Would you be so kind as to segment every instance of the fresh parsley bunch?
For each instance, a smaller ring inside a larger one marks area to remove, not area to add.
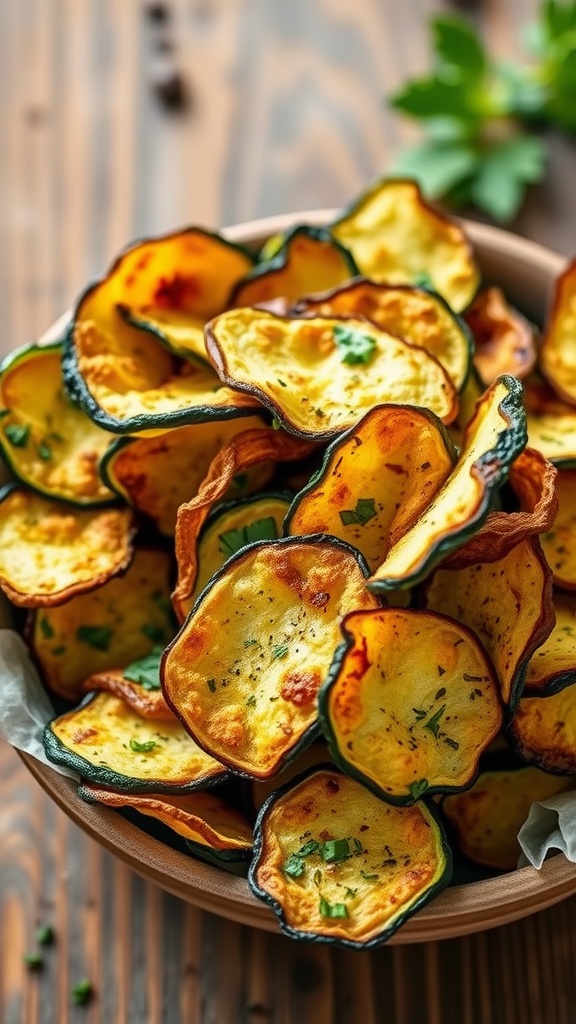
[[[433,38],[433,69],[428,76],[410,81],[389,100],[394,108],[423,123],[424,137],[420,143],[401,151],[392,168],[394,174],[417,178],[428,197],[442,199],[454,206],[475,205],[497,221],[509,221],[519,210],[527,185],[542,180],[547,156],[544,143],[533,131],[548,123],[576,133],[576,1],[544,0],[537,23],[528,27],[526,39],[534,61],[526,66],[493,61],[471,23],[456,15],[437,16],[431,23]]]

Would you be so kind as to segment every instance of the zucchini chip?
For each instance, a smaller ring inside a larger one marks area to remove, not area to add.
[[[205,345],[204,330],[205,320],[173,308],[163,309],[155,309],[140,316],[131,308],[124,304],[116,306],[119,315],[127,324],[134,328],[148,332],[175,355],[185,359],[199,359],[207,363],[207,354]]]
[[[576,469],[561,469],[558,473],[556,482],[559,510],[552,528],[541,537],[543,550],[553,573],[555,586],[568,590],[576,590]]]
[[[576,409],[572,406],[556,397],[551,388],[547,385],[537,381],[529,381],[524,384],[524,395],[528,430],[529,444],[558,466],[573,464],[576,460]]]
[[[499,681],[503,703],[514,708],[521,694],[528,662],[537,649],[551,633],[555,620],[552,596],[552,576],[536,536],[519,543],[501,559],[481,562],[457,570],[439,568],[428,582],[425,593],[426,608],[446,615],[468,627],[474,632],[492,660]]]
[[[19,486],[9,484],[0,491],[0,587],[14,604],[29,608],[61,604],[77,594],[92,590],[126,569],[132,558],[133,523],[131,510],[114,508],[92,510],[76,509],[56,501],[51,501]]]
[[[576,595],[555,590],[553,599],[556,622],[550,635],[533,655],[528,666],[524,690],[525,696],[547,696],[558,692],[566,686],[576,682]]]
[[[214,506],[226,496],[235,477],[241,476],[251,467],[270,460],[281,462],[301,459],[315,450],[313,445],[285,434],[282,430],[264,428],[244,431],[233,438],[214,458],[196,497],[180,506],[177,519],[175,542],[178,567],[178,581],[172,598],[176,614],[182,622],[190,610],[198,571],[197,552],[197,542],[201,529]]]
[[[345,617],[341,627],[346,639],[336,653],[327,681],[320,694],[320,721],[335,761],[386,800],[397,805],[411,804],[424,794],[454,791],[469,786],[476,776],[479,757],[500,729],[503,720],[498,683],[491,664],[475,634],[464,626],[438,613],[410,609],[388,608],[368,611],[354,611]]]
[[[174,716],[167,704],[161,691],[158,675],[158,669],[160,658],[163,648],[159,647],[152,654],[135,662],[123,669],[113,669],[96,673],[88,677],[82,684],[82,693],[86,694],[101,691],[115,695],[142,717],[158,721],[174,721]],[[157,688],[152,688],[148,683],[149,673],[145,676],[146,685],[131,678],[126,678],[125,671],[132,672],[135,665],[151,664],[154,661],[156,665]]]
[[[324,228],[301,225],[294,228],[284,237],[281,248],[272,258],[253,267],[245,278],[237,284],[232,293],[229,303],[230,307],[252,306],[280,297],[293,301],[312,291],[319,291],[334,287],[356,275],[358,270],[351,254]]]
[[[98,803],[115,808],[130,808],[146,816],[152,817],[186,839],[200,855],[208,852],[221,862],[244,860],[250,856],[253,844],[252,829],[244,817],[215,794],[208,792],[196,792],[185,795],[172,796],[155,794],[138,794],[131,792],[116,792],[91,783],[85,783],[78,788],[78,795],[87,802]]]
[[[501,374],[510,374],[522,379],[530,374],[536,364],[536,328],[523,316],[508,304],[502,290],[496,287],[488,287],[479,292],[464,314],[464,318],[473,335],[475,348],[473,359],[477,371],[485,386],[490,386]]]
[[[261,811],[255,828],[255,858],[250,867],[249,880],[252,890],[275,910],[282,928],[289,936],[327,942],[351,949],[369,949],[386,941],[412,914],[447,885],[451,874],[451,854],[434,809],[421,801],[410,808],[390,807],[353,780],[329,768],[316,771],[268,801]]]
[[[195,424],[168,431],[156,437],[132,438],[118,438],[109,448],[101,463],[102,476],[108,485],[128,503],[151,518],[161,533],[170,537],[174,534],[178,509],[181,504],[196,494],[215,456],[236,435],[247,429],[264,428],[264,422],[259,416],[214,423]],[[269,480],[273,465],[262,463],[231,479],[228,497],[233,498],[260,488]]]
[[[130,662],[149,654],[155,644],[165,645],[174,633],[170,604],[171,558],[167,551],[138,549],[126,573],[85,594],[81,594],[54,608],[38,609],[33,613],[29,633],[32,650],[45,682],[51,690],[70,700],[79,699],[85,691],[83,685],[88,672],[96,673],[115,668],[127,666]]]
[[[457,400],[454,386],[437,360],[423,349],[391,335],[362,319],[280,317],[265,310],[245,308],[228,311],[206,326],[207,350],[223,381],[258,398],[276,417],[288,432],[304,438],[327,440],[356,423],[363,414],[376,405],[389,402],[422,406],[431,410],[444,422],[449,422],[457,413]]]
[[[479,271],[474,259],[472,248],[461,227],[453,220],[438,212],[425,201],[416,182],[408,180],[380,179],[367,188],[337,219],[331,227],[332,233],[352,254],[362,274],[378,282],[384,281],[390,284],[414,284],[424,279],[431,282],[434,290],[441,294],[456,312],[463,310],[475,295],[479,279]]]
[[[212,369],[202,362],[177,360],[150,333],[130,327],[120,316],[107,332],[97,318],[102,304],[98,292],[104,286],[97,284],[87,291],[80,300],[72,325],[66,336],[62,361],[63,380],[70,396],[97,425],[111,432],[155,435],[176,426],[254,414],[261,404],[250,395],[234,392],[223,386]]]
[[[72,404],[64,392],[61,371],[62,341],[47,345],[29,345],[10,354],[2,363],[0,370],[0,405],[2,409],[0,440],[3,457],[15,475],[26,484],[42,494],[82,506],[102,505],[114,500],[114,495],[105,485],[98,474],[98,461],[110,442],[110,435],[94,424],[79,408]]]
[[[475,413],[466,430],[460,459],[451,475],[421,517],[390,550],[386,558],[368,582],[369,588],[378,591],[412,586],[423,579],[436,563],[450,551],[463,545],[485,520],[498,490],[507,478],[511,464],[526,445],[526,426],[522,400],[522,386],[514,377],[504,376],[491,387],[477,404]]]
[[[559,397],[572,405],[576,404],[576,337],[575,333],[576,325],[576,260],[572,260],[556,281],[555,290],[550,313],[543,337],[539,355],[539,362],[541,371]]]
[[[523,760],[553,774],[569,774],[576,775],[576,684],[572,683],[553,695],[532,697],[523,697],[509,728],[513,746]]]
[[[275,539],[282,535],[282,526],[290,504],[290,499],[286,494],[262,494],[236,502],[217,507],[204,526],[197,542],[197,556],[199,569],[192,601],[196,599],[211,578],[224,564],[233,555],[248,544],[258,540]]]
[[[227,775],[224,767],[198,747],[175,718],[170,721],[154,721],[142,717],[117,696],[106,692],[100,692],[90,696],[77,708],[55,719],[46,726],[44,733],[44,749],[49,760],[76,771],[88,781],[124,791],[169,793],[188,792],[221,782]]]
[[[527,447],[514,461],[510,467],[509,484],[518,502],[518,510],[510,512],[502,511],[492,511],[478,531],[460,548],[447,555],[443,562],[443,568],[461,568],[485,561],[495,561],[503,557],[522,540],[539,535],[552,527],[558,511],[558,499],[556,491],[556,468],[537,451]]]
[[[398,336],[429,351],[445,369],[457,390],[461,390],[467,378],[472,356],[472,339],[466,324],[454,314],[441,296],[421,288],[381,284],[365,279],[356,279],[324,294],[307,296],[293,308],[292,312],[301,315],[314,315],[322,317],[345,316],[364,317],[386,332]]]
[[[177,637],[169,647],[162,663],[162,686],[167,701],[199,744],[239,774],[263,779],[275,774],[311,740],[317,729],[317,693],[328,671],[339,636],[339,618],[353,607],[375,607],[378,601],[366,591],[361,555],[341,542],[319,536],[297,539],[288,538],[251,544],[231,558],[203,592]]]
[[[498,871],[513,871],[517,866],[521,851],[517,838],[518,832],[526,820],[532,803],[548,799],[575,786],[573,781],[547,774],[532,766],[509,771],[493,771],[482,773],[472,788],[464,792],[445,797],[441,805],[442,812],[455,830],[462,853],[473,862]]]
[[[391,546],[416,522],[452,471],[457,457],[444,427],[431,412],[408,406],[382,405],[370,410],[361,421],[340,437],[327,450],[322,469],[295,499],[286,518],[285,534],[296,535],[326,533],[346,541],[360,550],[372,571],[384,561]]]

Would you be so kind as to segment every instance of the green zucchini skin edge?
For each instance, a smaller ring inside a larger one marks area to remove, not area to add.
[[[74,340],[74,334],[77,312],[82,302],[103,280],[99,279],[87,287],[81,295],[77,303],[73,318],[64,336],[62,356],[62,374],[65,389],[72,402],[76,404],[99,426],[109,432],[117,434],[136,434],[152,429],[164,429],[213,420],[225,420],[254,415],[257,409],[248,407],[233,407],[195,406],[160,414],[142,414],[122,420],[110,415],[97,403],[86,384],[79,370]]]
[[[330,753],[338,767],[347,775],[359,782],[387,803],[398,807],[414,805],[418,800],[410,796],[401,797],[390,794],[381,789],[375,781],[350,764],[342,754],[328,714],[328,700],[329,694],[338,677],[342,662],[346,654],[354,645],[354,636],[342,624],[341,628],[345,638],[336,650],[327,677],[318,694],[319,721],[321,730],[327,742]],[[429,786],[423,795],[427,797],[439,794],[449,794],[461,792],[471,788],[477,780],[480,773],[480,761],[484,751],[480,751],[470,776],[463,784],[452,786]],[[466,631],[475,644],[481,647],[481,643],[471,630],[459,624],[460,628]],[[484,652],[495,679],[496,674],[488,655]],[[434,612],[438,617],[450,621],[449,617]],[[420,609],[411,609],[416,612]]]
[[[123,792],[146,793],[183,794],[210,787],[226,780],[230,775],[224,767],[221,773],[184,784],[168,783],[160,779],[147,781],[126,776],[105,767],[96,768],[92,763],[65,747],[52,731],[51,722],[46,725],[43,734],[43,744],[47,758],[54,763],[75,770],[81,777]],[[94,699],[95,694],[89,694],[78,707],[83,707]]]
[[[0,429],[0,456],[7,467],[22,484],[30,490],[44,497],[58,501],[79,509],[100,508],[109,507],[118,503],[114,497],[97,499],[79,500],[61,496],[53,491],[41,487],[25,479],[20,475],[11,455],[11,447],[4,440],[2,431]],[[0,376],[7,370],[11,370],[22,361],[49,353],[62,354],[64,338],[45,344],[30,343],[8,354],[0,364]]]
[[[166,690],[165,683],[165,668],[168,655],[206,596],[227,572],[239,561],[247,555],[258,549],[270,546],[285,546],[289,544],[311,544],[328,543],[353,555],[365,579],[369,573],[367,564],[359,551],[345,542],[326,534],[315,534],[302,537],[282,537],[272,541],[256,541],[248,544],[232,555],[212,577],[198,597],[177,634],[165,649],[160,664],[160,677],[162,693],[168,706],[197,744],[207,753],[214,756],[198,737],[193,735]],[[278,774],[294,760],[320,733],[319,721],[314,721],[278,766],[274,774]],[[224,758],[217,758],[232,776],[252,780],[254,776],[227,763]]]
[[[161,329],[150,322],[131,313],[128,307],[118,303],[116,308],[119,315],[126,323],[134,328],[145,332],[154,338],[168,351],[177,358],[193,363],[205,368],[212,368],[207,358],[205,359],[189,350],[179,348],[170,343],[168,337]]]
[[[455,322],[467,345],[468,355],[467,368],[457,392],[462,392],[468,381],[473,368],[472,360],[475,349],[474,337],[468,325],[461,315],[454,311],[443,296],[432,288],[421,285],[397,284],[389,286],[400,291],[418,292],[431,297],[444,309]],[[339,294],[353,287],[363,283],[372,284],[372,280],[364,275],[359,274],[348,282],[326,291],[309,296],[305,296],[300,300],[290,307],[290,315],[301,315],[306,312],[306,300],[311,297],[316,301],[329,301],[335,294]],[[485,390],[483,384],[481,390]]]
[[[441,845],[440,849],[446,863],[444,872],[437,882],[421,895],[393,926],[385,929],[377,936],[367,942],[360,942],[313,934],[296,929],[286,923],[282,906],[267,892],[259,887],[255,875],[262,855],[264,839],[263,830],[264,821],[270,808],[276,801],[309,777],[324,770],[334,773],[335,765],[328,763],[323,765],[316,765],[302,773],[271,794],[260,809],[254,827],[254,840],[253,857],[248,870],[248,883],[253,894],[268,904],[277,916],[282,931],[290,937],[316,943],[328,943],[338,948],[360,951],[366,951],[382,945],[417,911],[443,890],[450,882],[452,876],[453,858],[440,813],[433,802],[423,801],[437,826]]]
[[[326,448],[321,466],[313,474],[308,482],[295,496],[284,520],[283,535],[288,537],[291,523],[301,503],[324,479],[329,469],[331,460],[341,445],[346,444],[351,437],[358,433],[364,422],[381,409],[404,410],[423,414],[439,431],[455,466],[457,459],[457,454],[453,443],[444,425],[432,411],[424,407],[412,406],[405,404],[384,403],[369,409],[358,422],[344,432],[336,436]]]
[[[500,489],[507,479],[512,461],[526,448],[528,439],[525,413],[522,399],[523,387],[518,379],[509,375],[502,375],[496,383],[505,382],[509,392],[500,403],[499,408],[513,428],[510,432],[505,430],[500,433],[495,446],[478,458],[474,464],[474,475],[485,479],[487,483],[496,475],[498,486],[486,487],[479,506],[479,510],[471,525],[452,535],[440,539],[429,551],[419,567],[401,579],[385,577],[374,581],[368,581],[367,586],[373,593],[384,594],[391,589],[407,589],[420,584],[444,556],[463,545],[483,525],[496,500]]]
[[[236,306],[236,297],[245,285],[251,283],[259,278],[280,272],[286,267],[289,261],[291,244],[294,238],[305,236],[313,240],[330,244],[340,255],[343,263],[347,265],[350,271],[350,277],[356,277],[360,272],[351,252],[331,234],[327,228],[307,225],[297,225],[284,235],[281,248],[269,259],[256,263],[246,276],[234,286],[229,297],[228,306]]]
[[[204,535],[221,517],[223,520],[227,513],[236,511],[238,508],[247,507],[253,504],[257,504],[261,501],[276,500],[283,501],[289,506],[293,496],[289,491],[267,491],[230,500],[225,501],[216,505],[210,513],[202,527],[198,537],[198,546]],[[247,546],[245,545],[242,550]]]

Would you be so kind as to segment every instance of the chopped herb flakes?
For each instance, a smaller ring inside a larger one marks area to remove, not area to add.
[[[72,999],[75,1005],[83,1005],[90,999],[93,990],[91,982],[87,979],[83,978],[74,985],[72,989]]]
[[[159,690],[161,687],[159,673],[160,662],[163,652],[163,648],[157,645],[150,654],[129,664],[123,671],[124,678],[140,684],[146,691]]]
[[[272,659],[280,659],[284,657],[288,654],[289,649],[286,644],[281,644],[273,647],[271,653]]]
[[[368,364],[376,347],[376,338],[352,327],[337,324],[333,329],[333,335],[343,363],[350,365]]]
[[[380,878],[378,874],[374,874],[368,873],[361,869],[360,873],[362,878],[367,881],[376,881]]]
[[[130,738],[130,749],[135,752],[140,753],[149,753],[159,745],[156,741],[152,740],[141,742],[138,741],[134,738]]]
[[[44,638],[49,639],[54,637],[55,633],[53,628],[50,622],[43,615],[39,620],[39,624],[40,630]]]
[[[251,694],[246,701],[246,706],[252,708],[250,707],[255,707],[257,704],[257,700],[255,695]]]
[[[433,734],[435,738],[438,738],[439,732],[439,723],[446,709],[446,705],[442,705],[430,718],[423,726]]]
[[[346,859],[351,855],[349,843],[348,839],[337,839],[335,840],[328,840],[323,843],[322,852],[322,856],[325,862],[337,862]]]
[[[414,800],[418,799],[426,792],[429,787],[428,779],[421,779],[420,781],[414,782],[410,784],[409,789],[410,794]]]
[[[276,522],[271,516],[247,524],[236,529],[229,530],[219,535],[219,551],[228,558],[248,544],[255,541],[277,539],[278,533]]]
[[[320,914],[324,917],[333,919],[342,918],[348,918],[349,914],[346,904],[342,903],[337,903],[331,904],[322,896],[320,896],[319,907]]]
[[[103,652],[107,651],[113,635],[112,628],[105,626],[95,626],[83,625],[78,628],[76,633],[77,639],[98,650]]]
[[[30,970],[38,970],[43,967],[44,963],[44,958],[40,952],[32,952],[34,953],[25,954],[23,957],[24,962]]]
[[[39,945],[49,945],[53,943],[55,938],[55,933],[53,927],[49,925],[39,927],[36,933],[36,939]]]
[[[308,840],[301,848],[298,852],[300,856],[308,856],[312,854],[319,853],[321,848],[321,844],[315,840]]]
[[[10,424],[5,427],[4,430],[5,435],[12,446],[20,448],[25,448],[27,444],[30,432],[30,425],[22,425]]]
[[[285,863],[283,870],[288,877],[296,878],[300,877],[304,874],[306,866],[302,857],[297,854],[291,854]]]
[[[374,498],[359,498],[354,510],[343,510],[339,512],[341,521],[344,526],[353,525],[359,525],[363,526],[377,515]]]
[[[38,444],[37,449],[38,456],[44,461],[49,461],[52,457],[52,451],[49,445],[44,441],[43,441]]]

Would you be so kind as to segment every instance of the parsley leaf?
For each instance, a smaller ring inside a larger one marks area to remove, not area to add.
[[[25,448],[27,444],[30,431],[30,425],[22,425],[10,424],[4,427],[4,432],[12,447]]]
[[[342,903],[337,903],[331,904],[322,896],[320,896],[319,907],[320,914],[324,917],[329,918],[348,918],[348,910],[346,904]]]
[[[410,784],[409,789],[410,795],[414,800],[418,800],[429,788],[429,784],[427,779],[421,779]]]
[[[350,365],[368,364],[376,347],[376,338],[357,329],[342,325],[336,325],[333,329],[333,335],[343,363]]]
[[[160,662],[164,649],[160,646],[155,646],[150,654],[131,663],[123,669],[122,673],[125,678],[140,684],[147,691],[159,690],[161,687],[159,673]]]
[[[40,630],[44,638],[49,639],[54,638],[55,632],[49,620],[45,616],[41,616],[39,620],[39,624]]]
[[[359,525],[363,526],[377,515],[374,498],[361,498],[357,501],[355,509],[351,510],[343,510],[339,512],[341,521],[344,526],[351,525]]]
[[[142,753],[149,753],[159,745],[156,741],[152,740],[140,742],[134,738],[130,738],[130,749],[135,752]]]
[[[85,1005],[91,997],[93,991],[91,982],[87,979],[83,978],[74,985],[72,989],[72,999],[75,1005]]]
[[[439,723],[446,710],[446,705],[442,705],[424,724],[424,727],[432,733],[435,738],[438,738],[439,732]]]
[[[288,876],[294,878],[300,877],[304,874],[306,866],[304,860],[296,854],[291,854],[286,861],[283,868],[283,872]]]
[[[98,650],[104,652],[108,650],[113,634],[113,629],[106,626],[96,626],[82,625],[77,628],[76,635],[77,639]]]
[[[271,516],[243,525],[238,528],[227,531],[219,535],[219,549],[221,554],[229,557],[251,542],[262,540],[277,539],[278,531],[275,519]]]

